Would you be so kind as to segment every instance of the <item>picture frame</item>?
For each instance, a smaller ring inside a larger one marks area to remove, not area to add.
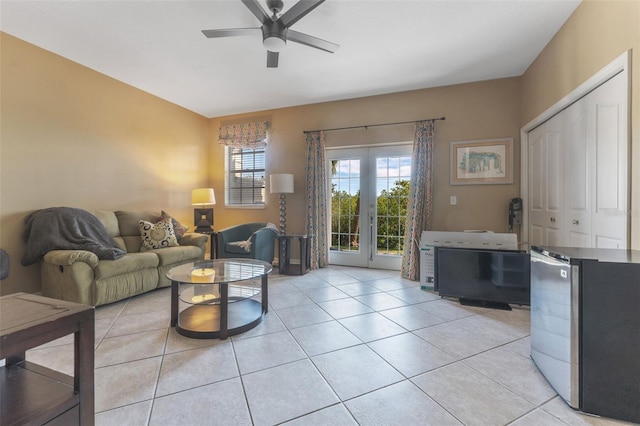
[[[462,141],[455,141],[450,143],[450,185],[458,185],[499,184],[513,184],[513,138],[499,138],[493,139]]]

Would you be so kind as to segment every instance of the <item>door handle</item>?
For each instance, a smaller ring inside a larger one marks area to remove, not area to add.
[[[579,220],[575,219],[573,219],[572,222],[572,224],[577,225],[579,225]]]

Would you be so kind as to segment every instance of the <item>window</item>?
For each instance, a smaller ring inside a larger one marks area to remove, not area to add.
[[[265,201],[265,147],[247,148],[228,146],[226,148],[226,205],[240,207],[264,207]]]

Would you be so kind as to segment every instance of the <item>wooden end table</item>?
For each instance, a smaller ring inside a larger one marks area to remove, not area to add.
[[[5,359],[5,366],[0,368],[0,425],[24,424],[65,424],[94,425],[94,379],[95,307],[24,293],[16,293],[0,297],[0,359]],[[75,346],[74,376],[72,377],[25,360],[25,351],[41,345],[72,333]]]
[[[310,268],[310,238],[308,234],[285,234],[281,235],[278,235],[278,251],[279,273],[289,275],[303,275],[309,272]],[[299,245],[299,254],[300,264],[291,264],[291,244],[292,240],[297,240]]]

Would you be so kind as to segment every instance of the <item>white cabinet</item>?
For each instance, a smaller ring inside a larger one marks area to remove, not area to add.
[[[619,74],[528,133],[529,183],[528,199],[529,227],[529,244],[536,245],[612,248],[626,248],[628,231],[628,178],[627,91],[625,78]]]

